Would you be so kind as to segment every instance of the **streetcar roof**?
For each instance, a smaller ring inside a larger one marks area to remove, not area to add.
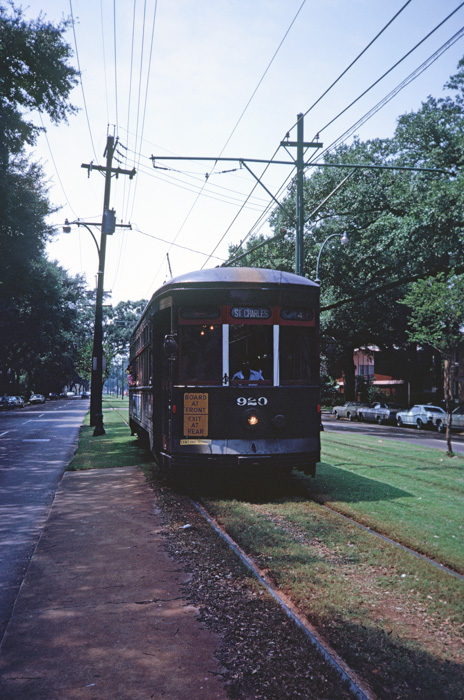
[[[177,292],[181,293],[192,288],[192,290],[226,290],[230,288],[255,289],[260,290],[285,288],[299,292],[312,290],[319,293],[319,285],[308,279],[290,272],[272,269],[245,267],[217,267],[194,271],[176,277],[169,280],[162,286],[156,290],[144,311],[134,331],[138,328],[147,311],[164,297]]]
[[[261,286],[266,284],[279,285],[283,284],[319,287],[316,283],[306,278],[293,273],[279,270],[247,267],[218,267],[195,271],[178,276],[166,282],[164,286],[160,288],[156,294],[163,291],[167,287],[175,287],[192,284],[209,284],[218,285],[234,283],[248,285],[257,285]]]

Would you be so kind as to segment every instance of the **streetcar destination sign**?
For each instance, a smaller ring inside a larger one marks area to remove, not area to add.
[[[271,310],[268,308],[240,307],[233,307],[230,312],[231,316],[236,319],[247,319],[266,320],[271,317]]]

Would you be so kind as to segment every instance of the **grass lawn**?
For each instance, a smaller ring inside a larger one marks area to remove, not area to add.
[[[322,464],[318,466],[318,476],[310,485],[311,491],[317,499],[404,544],[464,573],[464,457],[446,457],[443,451],[364,436],[342,435],[335,433],[322,433]]]
[[[256,500],[209,498],[206,503],[222,525],[257,562],[267,574],[319,628],[343,658],[367,679],[379,697],[461,698],[464,686],[462,641],[464,582],[353,525],[308,499],[308,493],[333,508],[373,528],[458,570],[464,571],[463,540],[463,458],[449,459],[442,452],[368,437],[326,433],[322,435],[323,461],[314,480],[296,473],[287,493],[271,500]]]
[[[68,468],[69,471],[140,465],[153,462],[152,456],[143,448],[135,437],[131,436],[128,424],[128,399],[108,398],[104,397],[103,404],[103,416],[105,435],[93,437],[94,428],[89,426],[89,415],[88,413],[81,429],[78,449]]]

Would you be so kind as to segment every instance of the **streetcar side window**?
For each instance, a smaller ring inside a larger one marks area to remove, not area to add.
[[[295,326],[280,326],[279,340],[280,358],[280,384],[293,383],[309,383],[314,373],[311,366],[311,336],[314,331],[314,328]]]
[[[271,325],[232,324],[229,330],[229,360],[230,376],[232,380],[262,380],[271,383],[273,372],[272,358],[273,354],[273,329]]]
[[[202,325],[191,325],[179,326],[180,383],[193,385],[198,384],[222,384],[222,325],[204,324]]]

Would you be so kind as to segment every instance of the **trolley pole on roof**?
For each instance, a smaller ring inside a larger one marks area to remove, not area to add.
[[[103,423],[102,392],[103,388],[103,372],[106,368],[103,350],[103,308],[104,286],[104,275],[106,252],[106,236],[114,233],[116,226],[115,212],[109,208],[110,202],[111,178],[114,173],[117,178],[119,174],[129,175],[130,179],[135,175],[135,168],[131,171],[112,167],[112,162],[118,139],[108,135],[106,148],[104,154],[106,158],[106,166],[97,166],[92,163],[80,166],[88,169],[89,177],[92,170],[97,170],[105,173],[105,186],[103,212],[101,228],[101,237],[99,249],[99,260],[97,280],[94,335],[92,362],[91,383],[90,425],[94,427],[94,437],[105,434]]]

